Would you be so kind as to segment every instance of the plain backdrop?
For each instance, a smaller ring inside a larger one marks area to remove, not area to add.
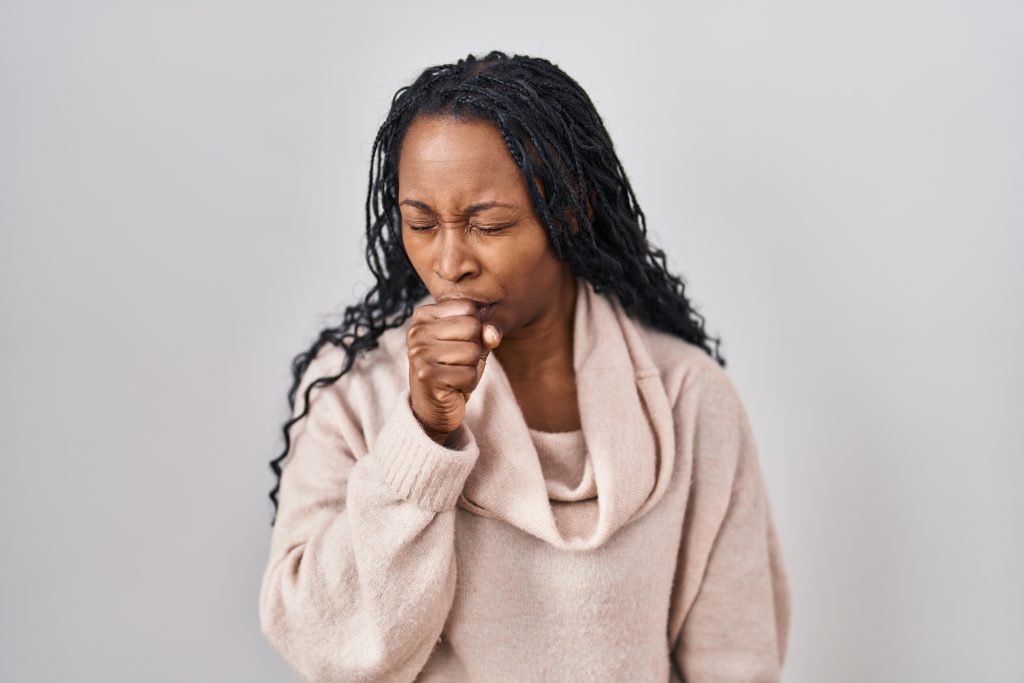
[[[296,681],[259,632],[257,598],[270,540],[270,460],[280,451],[291,358],[370,286],[361,237],[370,145],[394,92],[426,67],[495,49],[547,57],[586,87],[607,124],[658,243],[715,335],[751,418],[794,594],[785,681],[1024,681],[1024,361],[1024,6],[1021,2],[479,3],[433,2],[1,2],[0,7],[0,330],[1,486],[0,681]]]

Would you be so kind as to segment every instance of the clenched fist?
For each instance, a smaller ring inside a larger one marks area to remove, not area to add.
[[[483,323],[479,305],[469,299],[454,299],[443,302],[423,305],[416,309],[407,336],[410,395],[412,410],[428,435],[442,446],[450,434],[460,426],[465,416],[466,403],[482,376],[488,354],[501,342],[501,331],[492,323]]]

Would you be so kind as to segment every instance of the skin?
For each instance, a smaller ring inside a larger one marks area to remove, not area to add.
[[[466,401],[485,370],[487,354],[493,352],[503,366],[529,427],[546,431],[568,431],[580,428],[573,361],[573,327],[577,283],[568,266],[555,257],[546,234],[534,212],[524,180],[498,129],[489,122],[422,116],[414,120],[407,131],[399,157],[398,186],[403,242],[408,258],[436,302],[418,307],[409,330],[410,390],[414,412],[430,436],[440,443],[461,423]],[[498,302],[482,319],[472,298]],[[481,229],[499,229],[486,234]]]

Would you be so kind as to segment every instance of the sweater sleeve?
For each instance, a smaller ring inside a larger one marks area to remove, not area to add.
[[[412,682],[424,666],[441,632],[453,602],[456,580],[454,545],[455,504],[479,453],[474,437],[463,426],[453,433],[444,447],[427,436],[411,409],[409,389],[402,391],[368,451],[357,459],[344,435],[358,433],[356,411],[343,400],[344,390],[331,385],[313,388],[309,414],[293,426],[293,441],[281,475],[277,516],[271,535],[270,559],[260,587],[259,612],[262,632],[283,658],[306,680],[316,682],[375,681]],[[300,409],[303,388],[300,384],[295,415]],[[304,384],[316,374],[312,365]]]
[[[672,655],[686,683],[766,683],[779,681],[786,652],[790,613],[790,590],[749,420],[730,383],[723,397],[725,410],[718,413],[699,438],[691,494],[692,505],[686,522],[682,552],[687,557],[681,594],[690,603],[679,635],[673,644]]]

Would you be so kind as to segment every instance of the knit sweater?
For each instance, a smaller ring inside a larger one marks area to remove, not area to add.
[[[313,388],[309,414],[294,425],[280,483],[278,511],[258,600],[262,633],[286,661],[307,681],[469,682],[598,681],[741,682],[778,681],[785,656],[790,617],[790,591],[748,415],[729,376],[701,348],[630,318],[617,300],[578,278],[573,335],[573,354],[581,427],[579,433],[538,433],[528,427],[506,374],[494,352],[466,406],[464,421],[443,446],[427,436],[410,404],[405,325],[387,330],[338,382]],[[306,386],[317,377],[339,373],[345,352],[329,345],[311,363],[300,384],[296,413]]]

